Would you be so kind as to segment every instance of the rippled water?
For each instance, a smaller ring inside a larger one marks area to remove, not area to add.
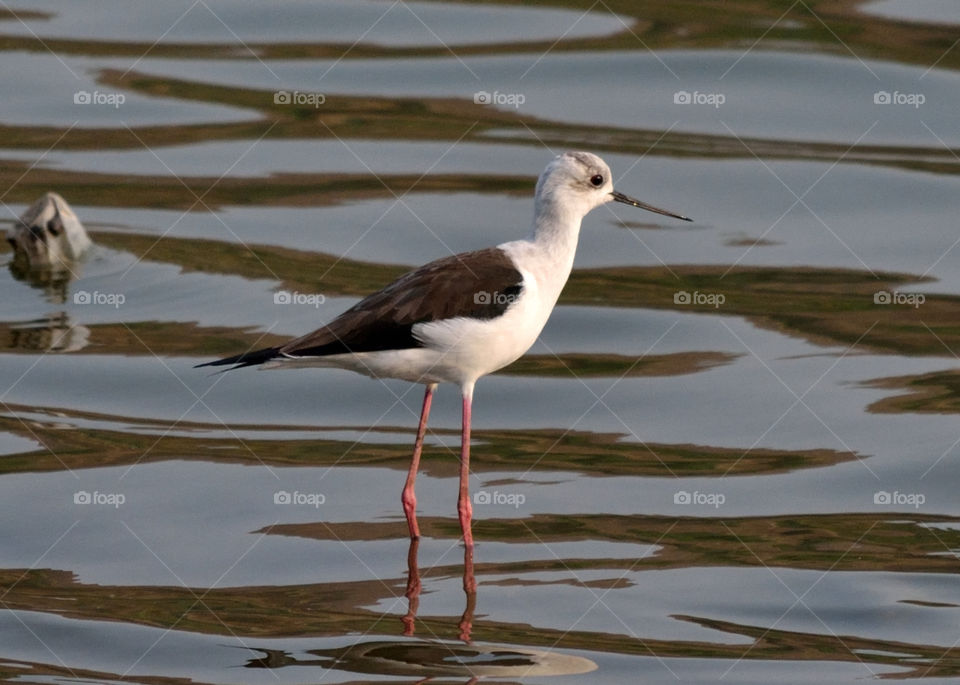
[[[3,248],[0,378],[0,678],[25,682],[469,682],[657,682],[851,682],[874,677],[942,681],[957,678],[960,443],[958,164],[956,12],[949,3],[723,3],[721,8],[616,2],[539,7],[447,2],[36,2],[1,7],[0,197],[5,228],[48,189],[66,197],[97,244],[70,277],[22,271]],[[534,180],[553,154],[586,148],[605,156],[622,191],[695,217],[690,226],[620,207],[601,208],[586,218],[573,275],[546,330],[526,358],[479,383],[474,408],[475,556],[465,559],[455,514],[459,405],[455,388],[440,388],[417,489],[423,540],[410,546],[399,500],[421,400],[421,388],[329,369],[210,375],[194,364],[309,331],[413,264],[515,238],[527,232]],[[318,296],[283,305],[281,292]],[[478,591],[463,590],[471,567]]]

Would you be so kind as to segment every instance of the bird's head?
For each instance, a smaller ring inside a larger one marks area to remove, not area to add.
[[[607,164],[598,156],[589,152],[574,151],[560,154],[550,162],[538,180],[536,191],[536,201],[539,208],[548,203],[582,217],[596,207],[611,201],[619,202],[660,214],[687,221],[692,221],[687,217],[647,204],[614,190],[611,173]]]

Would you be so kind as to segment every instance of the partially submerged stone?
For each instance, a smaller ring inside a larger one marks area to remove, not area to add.
[[[8,233],[7,238],[14,250],[14,261],[30,269],[63,267],[79,259],[93,245],[83,225],[65,200],[58,193],[48,192],[24,212],[16,224]]]

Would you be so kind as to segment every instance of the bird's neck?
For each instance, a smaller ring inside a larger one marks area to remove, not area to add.
[[[537,207],[533,230],[532,242],[538,251],[554,264],[559,273],[569,274],[572,267],[578,241],[583,213],[562,206],[557,203],[544,202]]]

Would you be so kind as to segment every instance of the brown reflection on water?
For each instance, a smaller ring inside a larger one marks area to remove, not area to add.
[[[743,316],[759,327],[771,329],[820,345],[856,345],[854,352],[890,352],[912,355],[944,355],[960,347],[960,330],[954,324],[960,317],[960,296],[927,294],[922,308],[876,302],[877,292],[893,292],[903,285],[932,282],[930,277],[900,273],[859,271],[851,269],[803,267],[729,267],[710,265],[677,265],[669,267],[626,266],[575,269],[559,300],[561,305],[667,309],[725,316]],[[167,238],[158,243],[152,236],[110,234],[94,238],[142,257],[148,251],[151,260],[176,264],[187,270],[252,278],[279,277],[280,287],[306,293],[363,296],[385,285],[403,273],[407,267],[355,261],[334,255],[263,245],[230,245],[217,241]],[[724,294],[723,306],[706,303],[676,303],[675,294],[680,291]],[[209,260],[210,253],[217,253],[217,260]],[[211,345],[218,344],[215,337],[209,336]]]
[[[477,519],[473,531],[479,541],[496,541],[536,545],[590,540],[657,546],[656,550],[640,561],[633,559],[591,559],[592,567],[610,569],[706,568],[715,566],[764,567],[846,571],[890,571],[928,573],[954,573],[957,562],[953,555],[944,553],[960,548],[960,531],[949,528],[932,530],[930,524],[960,521],[951,517],[911,513],[875,514],[842,514],[762,516],[718,519],[584,513],[575,515],[535,514],[519,519]],[[405,528],[401,519],[392,525],[365,522],[276,524],[255,532],[319,540],[387,540],[403,534]],[[456,519],[425,517],[419,519],[425,537],[456,540],[459,530]],[[526,562],[478,564],[479,575],[508,573],[527,568]],[[531,562],[539,571],[561,571],[569,569],[561,559]]]
[[[960,68],[960,57],[948,49],[956,38],[954,28],[930,22],[900,22],[860,11],[864,0],[815,0],[787,7],[755,0],[741,0],[735,3],[697,3],[680,7],[669,3],[638,3],[631,0],[606,0],[605,9],[626,19],[623,28],[610,36],[560,36],[556,39],[486,44],[391,46],[365,42],[345,43],[286,41],[280,36],[274,41],[246,41],[242,50],[232,44],[159,40],[155,42],[75,39],[45,36],[41,24],[32,21],[47,15],[26,9],[0,8],[0,19],[11,21],[18,19],[36,24],[40,31],[23,36],[0,36],[0,49],[43,53],[49,51],[64,55],[108,56],[188,58],[210,60],[254,56],[259,59],[341,59],[347,53],[353,58],[447,57],[454,48],[458,56],[520,54],[542,55],[546,52],[615,50],[635,50],[639,39],[648,50],[680,49],[741,48],[755,43],[761,32],[765,49],[789,51],[807,50],[836,51],[841,43],[847,51],[863,58],[882,57],[900,62],[928,65],[936,62],[944,68]],[[548,6],[586,13],[597,6],[589,0],[555,0]],[[523,6],[518,0],[504,0],[499,4]]]
[[[908,667],[915,676],[932,667],[938,676],[960,676],[960,648],[843,635],[806,633],[703,616],[679,615],[674,618],[724,633],[750,637],[749,644],[644,638],[614,633],[541,627],[535,614],[521,624],[476,617],[478,605],[506,585],[512,593],[528,584],[567,583],[567,578],[547,580],[542,574],[575,576],[589,568],[608,572],[611,579],[654,569],[731,566],[805,568],[825,571],[953,573],[957,562],[942,551],[960,546],[960,531],[940,527],[934,535],[929,524],[960,521],[946,517],[893,513],[886,515],[848,515],[757,517],[720,520],[598,516],[556,517],[536,516],[523,520],[477,521],[478,563],[466,556],[462,563],[419,568],[416,545],[397,537],[395,552],[408,563],[407,576],[298,585],[198,589],[163,586],[115,586],[79,583],[72,573],[47,569],[8,569],[0,571],[0,586],[7,609],[47,612],[75,619],[110,620],[239,638],[262,653],[247,666],[274,668],[291,665],[331,665],[292,656],[293,650],[256,648],[255,638],[316,637],[371,634],[427,637],[431,642],[418,642],[358,641],[350,654],[341,648],[308,650],[317,660],[350,657],[336,667],[359,672],[398,673],[398,663],[354,661],[390,651],[411,669],[422,668],[427,655],[415,656],[420,648],[447,649],[433,641],[460,640],[489,655],[492,644],[530,657],[541,650],[589,650],[622,654],[725,659],[863,662],[870,665]],[[562,559],[483,563],[483,537],[501,540],[538,545],[545,541],[583,539],[657,543],[659,550],[635,559]],[[462,578],[463,613],[446,616],[418,616],[418,598],[425,587],[450,578]],[[362,531],[378,524],[318,524],[310,535],[321,544],[336,537],[335,545],[372,537]],[[424,532],[457,540],[457,522],[423,519]],[[307,535],[310,527],[276,526],[268,532]],[[374,606],[391,600],[398,609],[386,616]],[[516,579],[512,582],[484,582],[495,577]],[[450,648],[463,656],[465,646]]]
[[[960,371],[952,369],[925,374],[892,377],[876,379],[863,384],[867,387],[889,389],[900,393],[874,402],[867,407],[868,411],[879,414],[896,413],[920,413],[953,414],[960,413]]]
[[[169,460],[199,460],[213,463],[279,466],[363,466],[403,470],[408,467],[410,446],[408,442],[389,443],[323,439],[323,431],[350,431],[410,435],[410,427],[359,427],[229,426],[183,421],[174,423],[51,407],[30,407],[5,402],[0,413],[0,429],[41,444],[37,450],[4,457],[0,462],[0,473],[41,472],[128,465]],[[483,445],[472,458],[471,469],[476,472],[571,471],[594,476],[724,476],[770,474],[825,467],[863,458],[857,454],[829,449],[781,450],[766,448],[726,448],[689,444],[635,443],[627,434],[551,429],[474,430],[475,439]],[[434,477],[454,477],[458,472],[456,456],[447,446],[425,448],[421,470]],[[89,420],[119,425],[117,429],[80,426]],[[319,433],[316,439],[290,438],[288,431]],[[457,436],[457,430],[434,429],[434,436]],[[262,439],[252,435],[239,442],[237,432],[265,434]]]

